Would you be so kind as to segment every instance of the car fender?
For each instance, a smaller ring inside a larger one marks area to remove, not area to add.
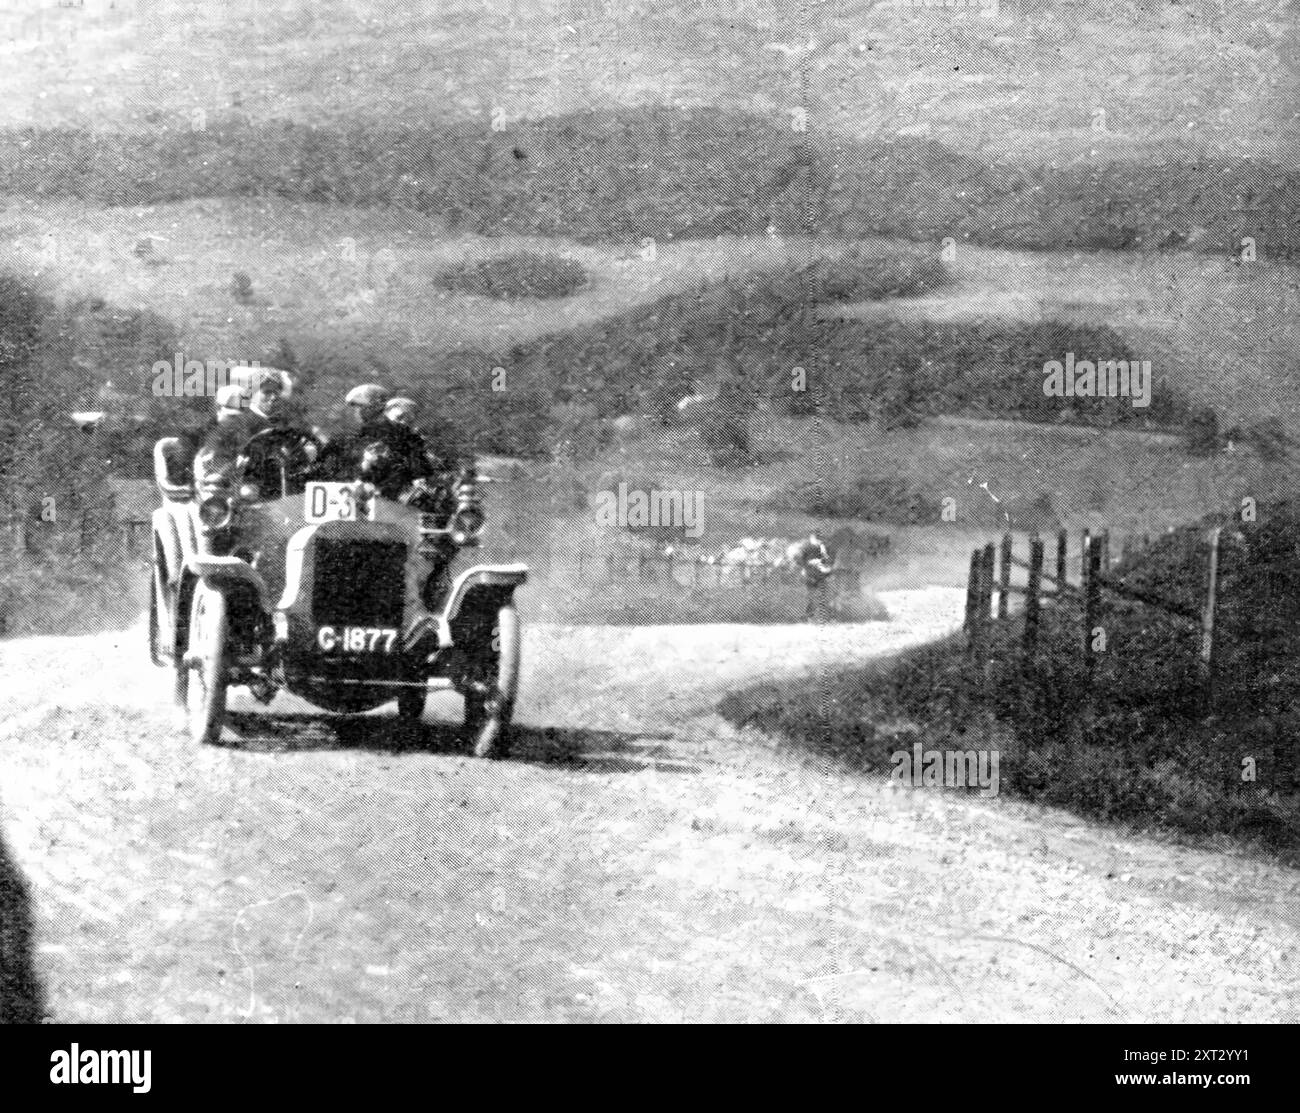
[[[506,565],[476,565],[461,572],[454,581],[443,608],[437,617],[441,644],[453,644],[452,630],[462,612],[469,612],[485,606],[495,609],[512,601],[514,591],[527,581],[528,569],[525,564]]]
[[[189,568],[196,577],[207,586],[219,591],[226,592],[241,586],[246,586],[254,592],[262,612],[269,615],[273,609],[269,590],[262,576],[247,562],[237,557],[203,554],[193,557],[189,562]]]

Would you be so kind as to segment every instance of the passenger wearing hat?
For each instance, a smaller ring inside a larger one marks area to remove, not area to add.
[[[382,418],[384,405],[389,395],[377,384],[365,384],[352,388],[345,397],[344,404],[351,416],[343,425],[330,433],[315,470],[316,477],[329,480],[346,481],[356,479],[362,448],[360,439],[364,430]]]
[[[345,398],[345,405],[352,411],[357,425],[363,429],[382,420],[389,395],[383,387],[373,383],[359,385],[348,392]]]
[[[384,408],[384,415],[392,423],[413,429],[413,425],[416,408],[415,402],[411,399],[404,397],[394,397],[387,402]]]
[[[244,411],[248,397],[245,391],[237,385],[232,383],[221,387],[216,394],[216,419],[219,425]]]
[[[392,419],[392,412],[414,414],[414,403],[407,399],[391,399],[386,391],[376,384],[364,384],[349,391],[344,402],[353,411],[355,428],[332,439],[322,460],[320,472],[342,480],[361,478],[373,484],[383,497],[396,500],[409,490],[417,480],[432,477],[435,473],[420,434],[406,424]]]

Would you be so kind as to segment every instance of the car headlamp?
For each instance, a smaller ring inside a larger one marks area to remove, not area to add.
[[[232,502],[228,497],[221,495],[212,495],[202,500],[198,507],[198,514],[201,525],[207,530],[215,530],[220,529],[228,525],[231,519],[233,506]]]
[[[451,521],[450,533],[453,541],[458,545],[466,545],[477,541],[486,526],[486,518],[483,512],[476,507],[465,507],[457,510]]]

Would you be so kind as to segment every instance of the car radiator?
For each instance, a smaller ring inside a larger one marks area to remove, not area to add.
[[[316,540],[312,597],[312,611],[316,624],[357,625],[401,628],[404,614],[407,546],[402,542],[371,540],[322,540]]]

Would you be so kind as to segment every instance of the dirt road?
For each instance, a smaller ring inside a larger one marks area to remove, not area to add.
[[[959,625],[961,593],[932,590],[885,593],[892,621],[848,627],[532,628],[528,633],[518,756],[501,764],[464,759],[436,723],[401,747],[391,716],[336,720],[287,702],[251,715],[243,703],[223,747],[194,748],[172,724],[164,675],[145,660],[143,632],[0,642],[0,685],[9,717],[0,726],[0,805],[9,841],[34,890],[40,967],[57,1019],[102,1021],[649,1020],[1297,1020],[1300,875],[1235,856],[1183,849],[1106,830],[1047,809],[829,773],[721,720],[711,710],[729,687],[890,653]]]

